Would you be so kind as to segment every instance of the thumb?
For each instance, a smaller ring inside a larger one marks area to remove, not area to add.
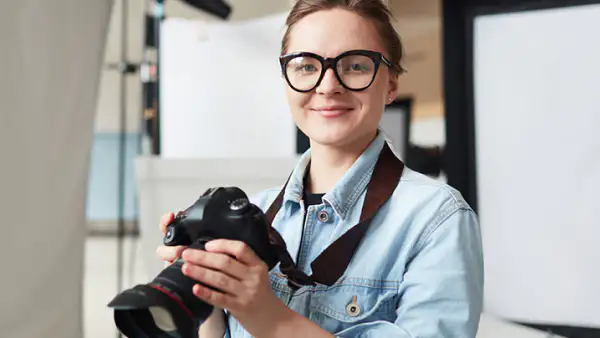
[[[159,226],[162,233],[165,234],[167,225],[173,221],[174,219],[174,213],[172,212],[170,212],[162,216]]]

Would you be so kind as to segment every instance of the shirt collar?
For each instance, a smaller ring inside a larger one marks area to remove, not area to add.
[[[324,195],[323,200],[331,206],[339,217],[345,219],[349,209],[353,206],[367,186],[373,171],[379,155],[386,141],[385,136],[382,132],[378,132],[377,136],[367,148],[359,157],[332,189]],[[309,148],[300,158],[290,177],[284,193],[283,202],[284,207],[289,202],[299,203],[303,195],[303,179],[311,157],[311,152]]]

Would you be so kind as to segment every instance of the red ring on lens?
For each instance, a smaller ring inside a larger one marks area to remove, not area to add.
[[[193,319],[193,315],[191,310],[177,297],[167,290],[159,286],[155,285],[149,285],[153,288],[165,294],[183,308],[183,309],[189,316],[189,317]]]

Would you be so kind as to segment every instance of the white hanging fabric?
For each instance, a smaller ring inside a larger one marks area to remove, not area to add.
[[[82,302],[84,243],[86,234],[85,219],[85,204],[97,90],[112,0],[20,0],[2,2],[0,9],[0,212],[2,219],[0,258],[3,262],[0,280],[0,337],[5,338],[79,338],[83,337],[82,320]]]

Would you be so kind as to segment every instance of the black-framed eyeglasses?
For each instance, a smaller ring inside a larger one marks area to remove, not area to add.
[[[280,63],[283,74],[287,82],[291,88],[299,92],[309,92],[316,88],[322,80],[327,69],[332,68],[337,79],[345,89],[353,91],[361,91],[367,89],[373,82],[381,63],[382,63],[393,69],[392,63],[384,56],[378,52],[366,50],[352,50],[343,53],[334,58],[325,58],[314,53],[306,52],[300,52],[284,55],[280,57]]]

